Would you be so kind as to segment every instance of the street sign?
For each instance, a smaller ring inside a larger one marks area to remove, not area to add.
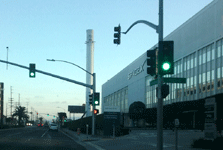
[[[186,83],[186,78],[163,78],[163,82],[166,83]],[[153,79],[150,83],[150,86],[158,84],[158,79],[154,80]]]

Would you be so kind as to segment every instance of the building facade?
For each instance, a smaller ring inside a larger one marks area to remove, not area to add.
[[[170,105],[175,103],[186,102],[203,100],[208,97],[216,96],[218,95],[217,101],[220,101],[223,90],[223,15],[223,0],[215,0],[208,5],[171,33],[163,39],[166,41],[174,41],[174,74],[163,76],[166,77],[187,78],[186,84],[168,84],[170,87],[170,93],[163,101],[163,105]],[[147,56],[146,52],[112,78],[102,85],[102,114],[103,112],[103,107],[106,105],[120,106],[121,113],[129,113],[129,108],[132,103],[139,101],[145,104],[147,110],[149,110],[157,107],[156,89],[157,85],[150,86],[150,81],[154,80],[154,78],[147,74],[146,70],[147,66],[146,62]],[[192,112],[192,118],[189,122],[195,121],[195,113],[200,110],[188,110],[184,112]],[[152,50],[158,46],[156,43],[151,49]]]

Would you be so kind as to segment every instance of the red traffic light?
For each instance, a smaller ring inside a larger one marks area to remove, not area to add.
[[[94,109],[94,114],[98,114],[99,112],[99,110],[98,109]]]

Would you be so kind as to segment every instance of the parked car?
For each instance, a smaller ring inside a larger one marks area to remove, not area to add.
[[[58,125],[53,123],[51,125],[50,123],[49,130],[54,130],[58,132]]]

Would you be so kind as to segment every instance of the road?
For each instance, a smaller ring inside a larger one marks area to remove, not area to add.
[[[51,149],[56,150],[60,150],[64,149],[68,150],[72,149],[73,150],[86,150],[86,148],[78,143],[76,140],[65,135],[61,132],[51,131],[49,131],[48,127],[35,127],[37,126],[31,127],[28,126],[24,128],[10,129],[0,130],[0,149],[3,150],[7,150],[11,149],[16,150],[29,150],[45,149],[49,150]]]

